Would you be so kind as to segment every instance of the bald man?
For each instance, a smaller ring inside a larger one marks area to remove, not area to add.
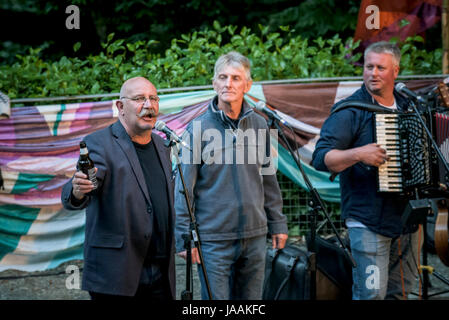
[[[155,86],[142,76],[127,80],[121,87],[120,98],[116,103],[119,113],[118,121],[106,128],[84,137],[91,158],[95,163],[98,186],[95,190],[92,184],[80,170],[64,185],[61,196],[64,207],[70,210],[78,210],[86,208],[86,224],[84,250],[84,264],[82,289],[87,290],[93,300],[136,298],[150,300],[168,300],[175,299],[174,241],[173,232],[174,217],[173,200],[173,184],[169,151],[164,145],[162,138],[152,132],[159,110],[159,99]]]

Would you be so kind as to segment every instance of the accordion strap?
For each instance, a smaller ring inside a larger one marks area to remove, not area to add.
[[[335,108],[331,113],[332,114],[347,108],[356,108],[372,112],[391,113],[398,113],[396,110],[373,104],[361,101],[354,100],[352,101],[347,101],[342,103]]]

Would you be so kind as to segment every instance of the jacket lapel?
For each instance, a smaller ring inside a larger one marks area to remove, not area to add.
[[[112,125],[112,132],[117,141],[117,142],[125,154],[135,175],[142,192],[143,192],[148,204],[150,201],[148,191],[141,166],[136,153],[135,148],[130,138],[120,121],[118,121]]]

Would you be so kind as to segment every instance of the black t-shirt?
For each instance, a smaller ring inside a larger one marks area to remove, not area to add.
[[[170,222],[169,215],[169,205],[167,184],[162,165],[157,152],[152,141],[144,146],[133,142],[142,169],[152,205],[153,229],[150,245],[147,255],[145,265],[148,265],[153,260],[165,259],[169,257],[169,226]]]

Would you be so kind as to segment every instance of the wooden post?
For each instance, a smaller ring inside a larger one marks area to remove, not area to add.
[[[445,74],[449,74],[449,27],[448,20],[449,4],[449,0],[443,0],[442,17],[441,23],[442,27],[442,42],[443,46],[442,67],[442,73]]]

